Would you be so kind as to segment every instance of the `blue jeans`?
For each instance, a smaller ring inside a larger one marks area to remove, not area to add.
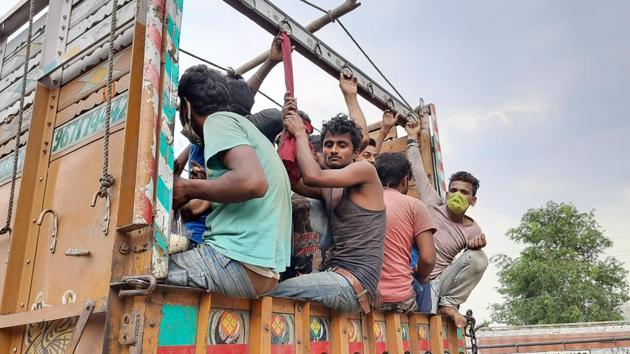
[[[172,285],[204,288],[211,292],[233,297],[242,298],[256,298],[257,295],[250,281],[242,264],[223,255],[211,246],[206,244],[200,244],[199,246],[191,250],[185,252],[174,254],[169,257],[167,284]]]
[[[282,282],[271,292],[266,295],[285,297],[292,297],[311,300],[315,301],[338,312],[351,313],[356,313],[361,312],[361,308],[354,291],[351,285],[346,278],[339,274],[331,271],[326,271],[322,272],[314,273],[299,276]]]

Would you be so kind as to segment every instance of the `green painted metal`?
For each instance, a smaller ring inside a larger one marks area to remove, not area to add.
[[[197,318],[198,312],[196,307],[171,304],[165,304],[162,308],[162,319],[160,324],[160,328],[158,340],[158,346],[195,345],[197,329]]]

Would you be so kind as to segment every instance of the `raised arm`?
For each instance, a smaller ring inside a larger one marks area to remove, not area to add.
[[[395,126],[396,120],[394,114],[388,110],[383,113],[381,128],[378,133],[375,139],[376,144],[375,149],[375,154],[379,154],[383,143],[390,130]]]
[[[420,152],[418,148],[418,134],[420,130],[420,124],[418,123],[407,122],[405,129],[408,135],[408,139],[412,139],[416,141],[407,144],[407,157],[411,164],[412,173],[415,181],[417,190],[421,200],[428,205],[441,203],[441,199],[438,193],[431,185],[427,177]]]
[[[174,179],[173,196],[173,207],[178,209],[192,199],[199,199],[223,203],[236,203],[264,196],[268,188],[268,181],[252,147],[247,145],[240,145],[226,151],[221,158],[228,171],[220,177],[214,180],[203,179],[196,179],[190,180],[177,177]]]
[[[263,63],[252,77],[250,77],[247,83],[251,90],[254,95],[257,93],[262,83],[269,73],[278,63],[282,61],[281,40],[279,36],[275,36],[273,40],[270,51],[269,57]]]
[[[365,117],[358,103],[357,88],[357,79],[355,76],[344,74],[343,71],[340,75],[340,80],[339,85],[344,97],[348,110],[350,119],[355,121],[361,129],[362,133],[362,139],[359,151],[361,151],[367,146],[369,137],[369,131]]]

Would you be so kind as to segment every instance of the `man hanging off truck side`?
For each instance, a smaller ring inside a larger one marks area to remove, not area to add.
[[[281,272],[288,266],[290,255],[291,220],[287,217],[291,212],[291,199],[290,183],[281,161],[272,144],[249,120],[237,114],[226,111],[229,100],[229,93],[225,77],[203,65],[197,65],[186,70],[179,82],[178,92],[181,101],[180,119],[184,128],[182,132],[191,142],[203,141],[205,165],[209,172],[207,179],[197,179],[189,180],[175,177],[173,191],[173,208],[178,209],[192,199],[212,201],[212,210],[205,221],[207,229],[203,236],[203,244],[197,248],[170,256],[167,283],[175,285],[201,287],[213,292],[233,297],[254,298],[275,288]]]
[[[346,117],[337,116],[325,123],[322,130],[323,154],[328,169],[322,170],[316,161],[310,149],[307,134],[293,98],[287,97],[284,111],[286,130],[295,137],[297,146],[297,161],[302,177],[293,187],[294,191],[305,196],[324,200],[329,216],[329,225],[334,243],[330,256],[326,261],[327,271],[302,275],[282,282],[270,295],[311,299],[339,312],[370,312],[370,301],[375,297],[382,262],[386,220],[382,187],[374,166],[366,161],[355,161],[362,148],[362,131],[356,123]],[[360,109],[353,114],[362,114]]]
[[[428,207],[437,230],[434,235],[436,254],[435,266],[430,276],[432,292],[432,313],[438,313],[449,316],[459,328],[466,326],[466,318],[458,312],[458,308],[464,302],[481,279],[487,267],[488,262],[486,254],[481,250],[486,244],[486,238],[476,221],[465,214],[470,206],[474,206],[477,200],[476,194],[479,187],[479,181],[472,174],[462,171],[456,173],[451,176],[446,197],[446,202],[443,202],[436,190],[431,186],[425,172],[418,146],[417,136],[420,131],[420,125],[413,122],[407,122],[406,129],[409,139],[407,145],[407,156],[412,166],[412,172],[420,198]],[[455,258],[461,251],[464,251],[459,257]]]

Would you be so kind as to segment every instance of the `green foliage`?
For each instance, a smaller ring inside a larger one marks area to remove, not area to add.
[[[494,321],[511,325],[564,323],[621,320],[620,305],[629,300],[629,288],[626,280],[627,272],[619,261],[613,257],[605,257],[603,252],[612,245],[612,241],[606,237],[594,217],[594,212],[582,213],[572,204],[549,202],[544,207],[527,211],[522,218],[519,227],[508,230],[507,235],[513,240],[526,246],[518,258],[512,259],[504,254],[493,257],[493,262],[498,266],[500,286],[498,290],[505,300],[503,304],[492,304],[492,317]]]

